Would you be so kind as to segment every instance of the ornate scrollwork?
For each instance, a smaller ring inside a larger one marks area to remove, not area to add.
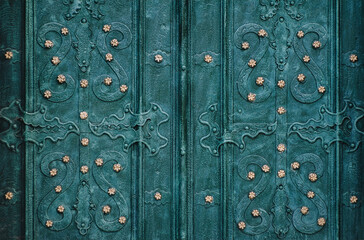
[[[63,0],[63,4],[69,6],[68,12],[64,14],[65,20],[69,20],[73,18],[79,14],[82,8],[83,4],[83,0]],[[104,5],[106,0],[97,0],[99,1],[91,0],[86,0],[84,4],[85,4],[85,7],[89,13],[92,17],[98,20],[102,18],[103,15],[100,10],[100,5]]]
[[[270,19],[274,17],[280,7],[281,0],[260,0],[260,4],[264,10],[263,10],[261,15],[260,18],[265,21]],[[294,1],[290,0],[284,0],[284,8],[289,16],[293,19],[297,20],[298,21],[302,19],[303,18],[303,14],[299,12],[300,7],[305,4],[306,0],[298,0]]]

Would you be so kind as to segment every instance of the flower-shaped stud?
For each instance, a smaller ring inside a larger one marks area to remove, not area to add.
[[[119,164],[114,164],[113,166],[113,170],[116,172],[120,172],[122,169],[121,165]]]
[[[110,42],[110,43],[112,47],[116,47],[120,44],[119,43],[117,39],[112,39]]]
[[[54,168],[50,170],[49,173],[51,177],[53,177],[57,175],[58,170],[55,168]]]
[[[299,169],[300,167],[300,163],[298,162],[293,162],[291,165],[292,169],[295,170]]]
[[[355,54],[351,54],[350,56],[350,60],[353,64],[354,63],[358,61],[358,56]]]
[[[270,171],[270,167],[267,165],[263,165],[262,167],[262,171],[266,173]]]
[[[310,57],[307,55],[306,54],[303,58],[303,61],[306,63],[310,62]]]
[[[297,76],[297,80],[300,82],[303,82],[305,80],[306,76],[304,74],[300,74]]]
[[[241,46],[243,50],[245,50],[249,49],[250,45],[249,42],[243,42]]]
[[[158,201],[162,199],[162,197],[161,193],[157,192],[156,192],[154,196],[154,198]]]
[[[285,81],[284,80],[280,80],[277,82],[277,86],[280,88],[284,88],[285,86]]]
[[[11,192],[6,192],[4,196],[6,200],[11,200],[13,198],[14,194]]]
[[[252,59],[250,59],[248,63],[248,66],[252,68],[254,68],[256,65],[256,60]]]
[[[55,187],[55,192],[58,193],[62,191],[62,187],[59,185]]]
[[[311,182],[313,182],[317,181],[318,177],[316,173],[309,173],[309,176],[308,177]]]
[[[57,65],[61,62],[60,61],[59,57],[55,56],[54,56],[51,61],[53,65]]]
[[[307,197],[311,199],[315,197],[315,193],[312,191],[308,191],[307,193]]]
[[[321,94],[325,93],[326,90],[324,86],[320,86],[318,89],[319,93],[323,93]]]
[[[83,78],[80,82],[80,86],[83,88],[86,88],[88,85],[88,80],[84,79]]]
[[[46,40],[44,44],[45,47],[47,48],[51,48],[55,45],[54,44],[51,40]]]
[[[278,113],[278,114],[282,115],[282,114],[286,113],[286,109],[283,107],[279,107],[277,111]]]
[[[358,201],[358,197],[356,196],[351,196],[350,199],[350,203],[352,204],[356,204]]]
[[[95,164],[98,166],[102,166],[103,164],[103,159],[102,158],[98,158],[95,160]]]
[[[154,61],[157,63],[161,63],[163,60],[163,56],[159,54],[158,54],[154,56]]]
[[[84,165],[85,166],[81,166],[80,171],[81,172],[84,174],[86,174],[88,171],[88,166]]]
[[[87,138],[82,138],[81,141],[81,145],[84,146],[88,146],[89,142],[89,139]]]
[[[260,214],[259,210],[255,209],[251,212],[251,213],[253,217],[258,217]]]
[[[111,29],[111,25],[104,25],[103,28],[104,33],[105,32],[109,32]]]
[[[5,55],[5,58],[9,60],[13,58],[13,52],[9,51],[6,51],[4,55]]]
[[[302,206],[301,209],[302,210],[300,210],[303,215],[307,215],[309,211],[308,207],[304,206]]]
[[[248,172],[247,178],[250,180],[253,180],[255,177],[255,173],[253,171],[249,171],[251,172]]]
[[[321,42],[316,40],[316,42],[315,40],[312,44],[313,48],[317,49],[321,47]]]
[[[264,78],[263,77],[259,77],[256,79],[256,83],[258,86],[262,86],[264,83]]]
[[[248,193],[250,194],[248,196],[250,200],[252,200],[256,197],[256,193],[252,191]]]
[[[112,78],[111,77],[107,77],[104,79],[104,83],[106,86],[110,86],[112,83]]]
[[[238,223],[238,227],[240,230],[244,230],[246,226],[245,222],[242,221]]]
[[[65,36],[68,35],[69,31],[68,28],[65,27],[61,29],[61,34]]]
[[[207,63],[211,63],[213,60],[212,56],[210,55],[205,55],[204,57],[204,61]]]
[[[65,209],[64,206],[61,205],[57,207],[57,211],[60,213],[63,213]]]
[[[277,147],[277,150],[280,152],[284,152],[286,150],[286,146],[285,145],[281,143],[281,145],[280,143]]]
[[[87,119],[88,117],[88,113],[84,111],[83,110],[80,114],[80,118],[83,120]]]
[[[256,94],[252,93],[249,93],[247,97],[248,99],[248,101],[253,102],[256,100]]]
[[[128,86],[126,85],[122,85],[120,86],[120,90],[123,94],[124,93],[128,90]]]
[[[205,202],[211,204],[213,201],[213,196],[208,195],[206,196],[205,197]]]
[[[62,160],[64,163],[68,163],[70,161],[70,157],[66,155],[67,156],[63,156]]]
[[[53,221],[49,220],[47,220],[45,224],[48,228],[51,228],[53,225]]]
[[[122,216],[119,218],[119,223],[121,224],[125,224],[126,222],[126,217]]]
[[[283,170],[279,170],[277,174],[278,177],[280,178],[284,178],[285,176],[285,171]]]
[[[268,35],[267,33],[264,29],[260,29],[258,32],[258,36],[261,37],[267,37]]]
[[[47,90],[43,93],[44,98],[48,99],[51,98],[52,95],[51,91]]]
[[[116,191],[116,189],[114,188],[109,188],[108,191],[108,193],[110,196],[115,195]]]
[[[302,31],[298,31],[297,34],[298,39],[299,38],[303,38],[304,36],[304,32]]]
[[[106,61],[111,62],[113,59],[113,57],[111,53],[107,53],[105,56]]]
[[[325,218],[321,218],[323,217],[319,218],[317,221],[317,223],[319,226],[323,226],[327,223],[326,222]]]
[[[106,214],[110,213],[111,209],[111,207],[107,205],[105,205],[102,210],[104,214]]]
[[[61,74],[57,76],[57,81],[61,84],[65,82],[66,82],[66,77],[62,74]]]

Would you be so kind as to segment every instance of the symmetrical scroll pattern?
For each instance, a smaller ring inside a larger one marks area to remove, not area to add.
[[[63,0],[63,3],[68,6],[69,9],[68,9],[67,13],[63,14],[66,20],[70,20],[79,14],[82,8],[83,2],[83,0]],[[92,17],[98,20],[105,16],[101,13],[100,9],[100,5],[104,5],[106,0],[85,0],[85,7],[89,13]]]
[[[277,13],[277,12],[280,8],[281,1],[283,2],[283,0],[264,0],[260,0],[260,4],[264,10],[262,12],[261,17],[260,15],[261,19],[265,21],[270,19],[274,17]],[[289,16],[293,19],[298,21],[302,19],[304,17],[302,13],[300,12],[299,11],[300,7],[302,7],[306,1],[307,0],[298,0],[294,1],[290,0],[284,0],[284,8]]]

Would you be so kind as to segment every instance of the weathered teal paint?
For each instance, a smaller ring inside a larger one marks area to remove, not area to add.
[[[1,169],[0,205],[1,236],[5,239],[184,239],[362,239],[364,212],[362,207],[363,187],[362,167],[364,99],[362,92],[363,60],[363,1],[322,1],[254,0],[130,1],[105,0],[13,1],[0,2],[1,21],[0,130]],[[5,51],[12,51],[15,56],[9,60],[4,57]],[[302,215],[301,206],[308,206],[308,215]],[[65,75],[66,82],[57,82],[58,75]],[[44,46],[47,39],[53,42],[51,49]],[[56,66],[51,60],[54,56],[61,60]],[[6,192],[14,193],[11,200],[5,198]],[[352,54],[359,56],[357,61],[349,61]],[[110,213],[102,212],[105,205],[110,206]],[[112,84],[103,83],[106,77],[111,77]],[[80,112],[87,112],[87,118],[80,119]],[[351,196],[357,196],[358,202],[350,203]],[[51,91],[51,98],[43,97],[46,91]],[[281,115],[277,110],[282,106],[286,111]],[[306,79],[299,81],[298,74],[304,74]],[[81,80],[87,80],[88,86],[81,86]],[[51,169],[57,169],[57,175],[51,176]],[[308,197],[309,190],[315,194],[313,198]],[[89,139],[88,145],[82,144],[83,139]]]

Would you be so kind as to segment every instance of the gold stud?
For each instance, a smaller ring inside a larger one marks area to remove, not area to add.
[[[102,210],[104,214],[106,214],[110,213],[111,210],[110,206],[106,205],[105,205]]]
[[[48,228],[51,228],[53,225],[53,221],[49,220],[47,220],[45,224]]]
[[[314,41],[312,45],[315,49],[317,49],[321,47],[321,42],[319,41]]]
[[[52,95],[51,91],[47,90],[46,90],[43,95],[44,97],[45,98],[47,99],[51,98]]]
[[[324,226],[326,222],[325,218],[320,218],[317,220],[317,224],[320,226]]]
[[[240,230],[244,230],[246,226],[245,222],[242,221],[238,223],[238,227]]]
[[[298,31],[297,34],[298,39],[299,38],[303,38],[304,36],[304,32],[302,31]]]
[[[44,44],[45,47],[47,48],[51,48],[55,45],[54,44],[51,40],[46,40]]]
[[[111,77],[107,77],[104,79],[104,83],[106,86],[110,86],[112,82],[112,78]]]
[[[252,59],[250,59],[248,63],[248,66],[252,68],[254,68],[256,65],[256,60]]]
[[[123,93],[125,93],[128,89],[127,85],[121,85],[120,87],[120,91]]]
[[[154,56],[154,61],[158,63],[162,62],[163,60],[163,56],[159,54],[158,54]]]
[[[324,86],[320,86],[318,89],[319,93],[323,93],[321,94],[325,93],[326,90]]]
[[[258,31],[258,36],[263,37],[264,37],[268,36],[267,32],[263,29],[262,29]]]
[[[252,214],[253,217],[257,217],[261,215],[260,214],[259,210],[255,209],[254,209],[251,214]]]
[[[103,28],[104,33],[105,32],[109,32],[111,28],[111,25],[104,25]]]
[[[250,93],[249,93],[247,97],[248,99],[248,101],[253,102],[256,100],[256,94]]]
[[[84,174],[86,174],[88,171],[88,166],[84,165],[85,166],[81,166],[80,171],[81,172]]]
[[[60,213],[63,213],[65,209],[64,206],[61,205],[57,207],[57,211]]]
[[[256,197],[256,193],[252,191],[248,193],[250,194],[248,195],[250,200],[252,200]]]
[[[107,53],[105,56],[106,61],[107,61],[111,62],[113,59],[113,57],[111,53]]]
[[[55,56],[54,56],[51,61],[53,65],[57,65],[61,62],[60,61],[59,57]]]
[[[6,200],[11,200],[13,198],[14,194],[11,192],[6,192],[4,196]]]
[[[116,189],[114,188],[109,188],[108,191],[108,193],[110,196],[115,195],[116,191]]]
[[[123,216],[119,218],[119,223],[121,224],[125,224],[126,222],[126,217]]]
[[[302,210],[300,210],[303,215],[307,215],[309,210],[308,207],[304,206],[302,206],[301,209]]]
[[[353,64],[354,63],[358,61],[358,56],[355,54],[351,54],[350,56],[350,60]]]
[[[95,160],[95,164],[98,166],[102,166],[103,164],[103,159],[102,158],[98,158]]]
[[[297,76],[297,80],[300,82],[303,82],[305,80],[306,76],[304,74],[300,74]]]
[[[154,197],[157,201],[161,200],[162,196],[161,193],[157,192],[156,192],[154,196]]]
[[[279,107],[277,111],[279,115],[280,114],[281,115],[286,113],[286,109],[283,107]]]
[[[356,204],[358,201],[358,197],[356,196],[351,196],[350,199],[350,203],[352,204]]]
[[[270,167],[267,165],[263,165],[262,167],[262,171],[266,173],[270,171]]]
[[[310,173],[308,177],[311,182],[313,182],[317,181],[318,177],[316,173]]]
[[[57,76],[57,81],[61,84],[65,82],[66,82],[66,77],[62,74],[61,74]]]
[[[310,62],[310,57],[307,55],[306,54],[303,58],[303,61],[306,63]]]
[[[249,42],[243,42],[242,45],[241,44],[243,50],[245,50],[249,49],[250,45]]]
[[[9,60],[13,58],[13,52],[9,51],[6,51],[4,55],[5,55],[5,58]]]
[[[300,163],[298,162],[293,162],[291,165],[292,169],[295,170],[299,169],[300,167]]]
[[[279,170],[277,174],[278,177],[280,178],[284,178],[285,176],[285,171],[283,170]]]
[[[213,196],[208,196],[210,195],[206,196],[205,197],[205,201],[206,203],[210,203],[210,205],[213,201]]]
[[[262,86],[264,83],[264,78],[262,77],[258,77],[256,80],[256,84],[260,86]]]
[[[253,180],[255,177],[255,173],[251,171],[247,174],[249,175],[246,177],[250,180]]]
[[[68,163],[70,161],[70,157],[66,155],[66,156],[63,157],[62,160],[64,163]]]
[[[59,185],[55,187],[55,192],[58,193],[62,191],[62,187]]]
[[[283,80],[279,80],[277,83],[278,87],[283,88],[285,87],[285,81]]]
[[[88,118],[88,113],[84,111],[80,113],[80,117],[83,121],[84,120]]]
[[[307,197],[311,199],[315,197],[315,193],[312,191],[308,191],[307,193]]]
[[[84,79],[83,78],[80,82],[80,86],[83,88],[86,88],[88,85],[88,80]]]
[[[112,47],[117,47],[119,44],[118,40],[116,39],[112,39],[110,43]]]
[[[51,169],[49,173],[51,177],[52,176],[53,177],[57,175],[58,170],[56,168],[52,168],[54,169]]]
[[[286,146],[284,144],[280,144],[277,146],[277,150],[280,152],[284,152],[286,150]]]
[[[204,57],[204,61],[207,63],[211,63],[213,60],[212,56],[210,55],[205,55]]]
[[[87,138],[82,138],[81,141],[82,146],[88,146],[89,142],[89,139]]]
[[[120,172],[122,169],[121,165],[119,164],[114,164],[113,166],[113,170],[116,172]]]
[[[66,27],[62,28],[61,31],[62,35],[68,35],[69,31]]]

